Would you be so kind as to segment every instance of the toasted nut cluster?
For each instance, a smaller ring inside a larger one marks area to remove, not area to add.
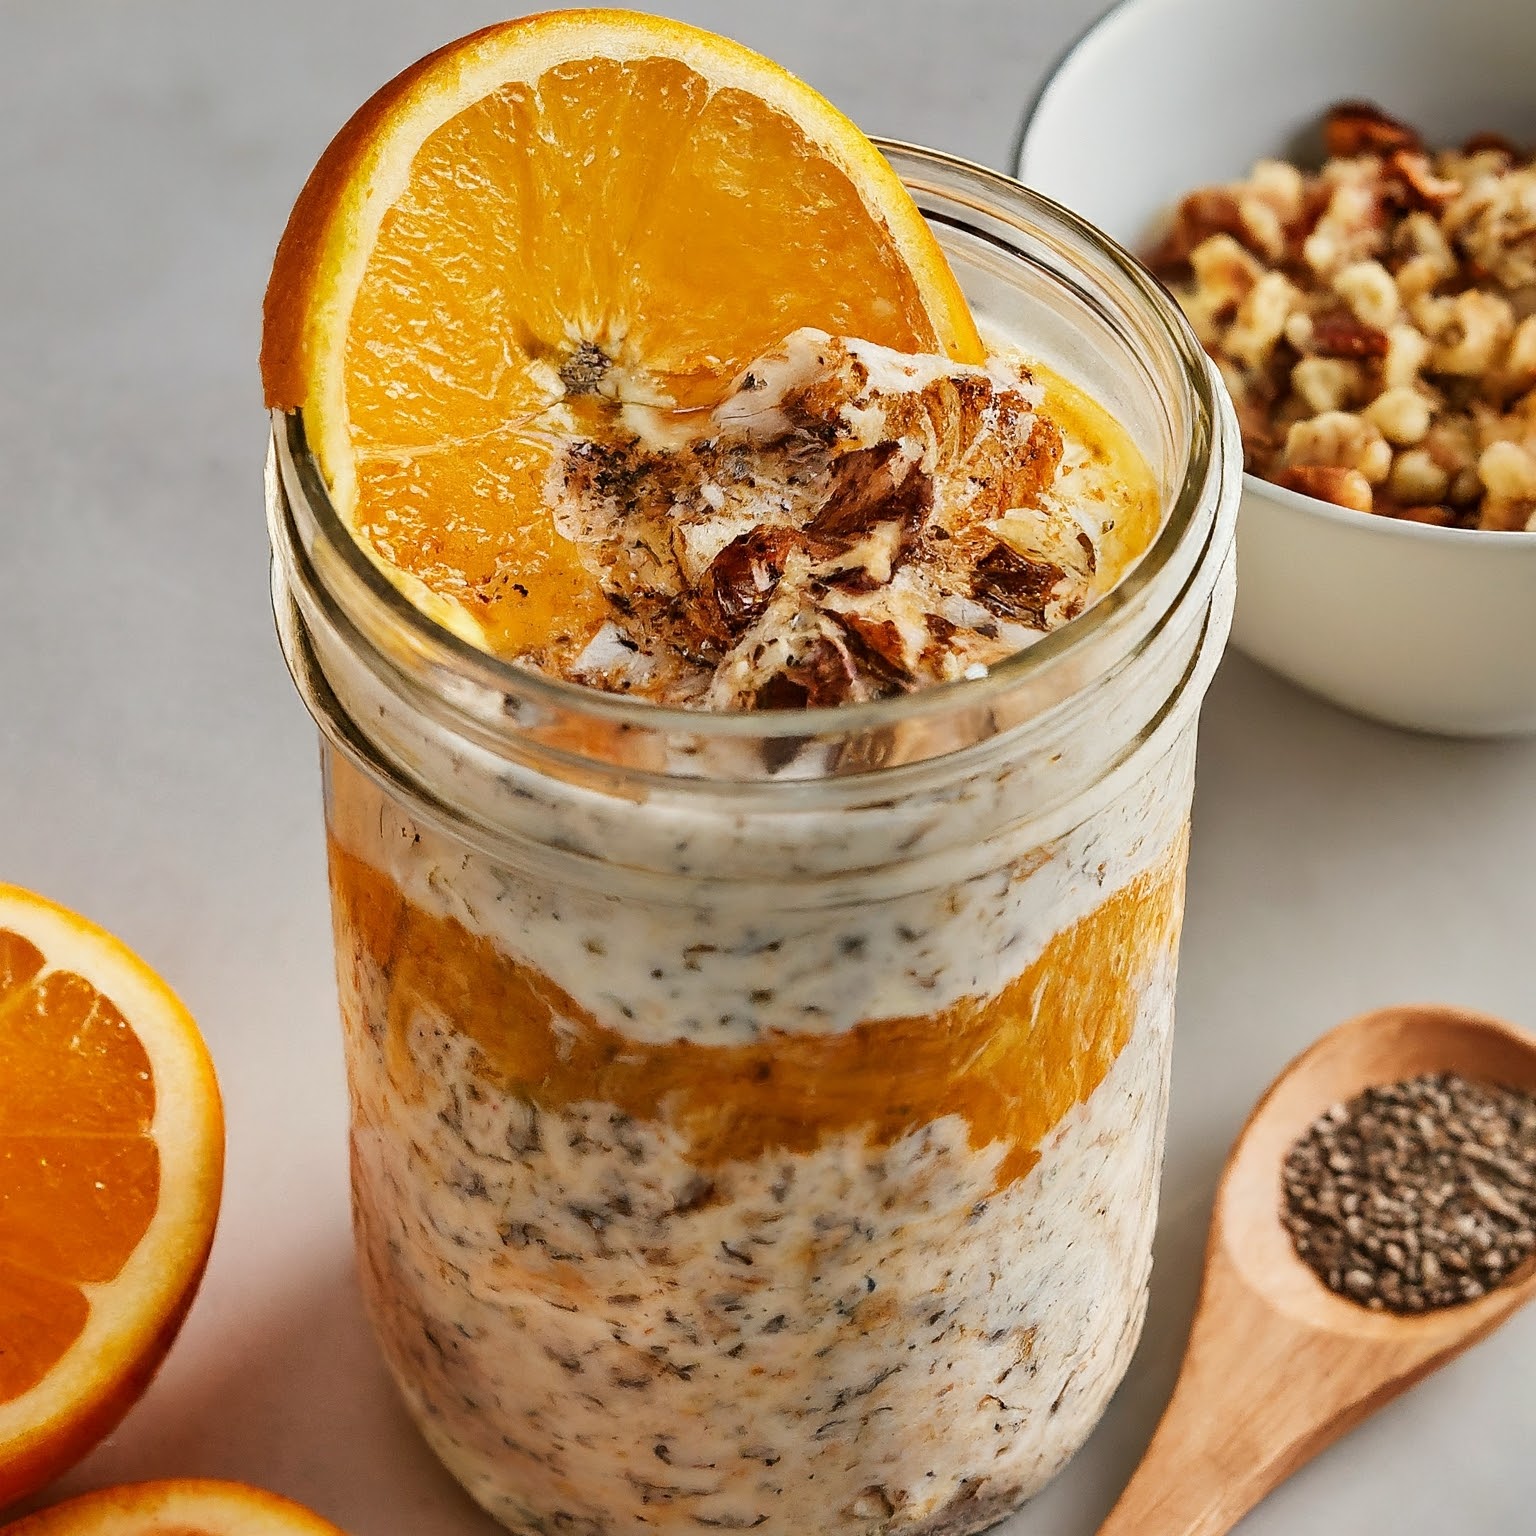
[[[1335,105],[1324,121],[1327,162],[1314,174],[1277,160],[1260,161],[1245,181],[1196,190],[1185,198],[1149,264],[1172,290],[1228,384],[1242,425],[1247,468],[1265,478],[1349,508],[1443,526],[1536,532],[1536,158],[1495,134],[1478,135],[1457,150],[1430,151],[1416,131],[1364,102]]]

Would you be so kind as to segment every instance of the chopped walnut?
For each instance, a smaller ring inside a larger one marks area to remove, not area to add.
[[[628,406],[612,436],[578,442],[551,471],[550,496],[562,530],[592,563],[610,600],[612,619],[577,655],[528,659],[578,681],[675,704],[723,710],[799,708],[870,700],[960,677],[1018,651],[1082,611],[1096,594],[1101,540],[1111,528],[1109,502],[1071,489],[1096,483],[1085,449],[1071,448],[1045,410],[1045,392],[1025,368],[971,367],[802,330],[753,363],[722,403],[682,434],[664,411]]]
[[[1412,299],[1431,292],[1457,275],[1457,259],[1445,234],[1436,219],[1427,212],[1415,211],[1402,221],[1394,233],[1392,244],[1396,258],[1395,279],[1400,297]]]
[[[1274,160],[1259,161],[1245,180],[1191,192],[1180,205],[1170,234],[1148,259],[1173,291],[1221,371],[1236,405],[1249,470],[1345,506],[1449,526],[1526,529],[1536,508],[1536,481],[1525,477],[1536,461],[1536,156],[1495,134],[1478,135],[1458,149],[1431,150],[1415,130],[1366,102],[1345,102],[1329,111],[1323,126],[1329,160],[1314,173]]]
[[[1216,304],[1229,313],[1244,299],[1265,273],[1258,259],[1229,234],[1218,233],[1205,240],[1191,252],[1190,262],[1198,282]]]
[[[1287,229],[1302,216],[1305,204],[1305,181],[1300,171],[1294,166],[1282,160],[1261,160],[1255,166],[1247,184],[1247,196],[1255,202],[1268,206]]]
[[[1453,476],[1474,466],[1480,449],[1476,428],[1470,416],[1447,414],[1434,421],[1424,440],[1425,447],[1432,457],[1448,474]]]
[[[1373,511],[1374,498],[1371,485],[1357,469],[1332,466],[1306,464],[1280,470],[1275,477],[1276,483],[1284,487],[1361,512]]]
[[[1432,356],[1431,370],[1442,373],[1478,377],[1490,372],[1503,358],[1513,333],[1514,321],[1510,305],[1500,295],[1469,289],[1444,302],[1449,306],[1449,322],[1439,329],[1436,348]]]
[[[1421,442],[1428,433],[1432,417],[1431,403],[1425,394],[1411,387],[1399,386],[1383,390],[1361,414],[1391,443],[1398,446],[1409,446]]]
[[[1505,440],[1492,443],[1483,450],[1478,462],[1478,473],[1488,494],[1504,500],[1536,500],[1536,454],[1517,443]]]
[[[1292,371],[1292,387],[1313,413],[1336,412],[1355,403],[1362,394],[1365,376],[1361,365],[1338,356],[1321,355],[1301,357]]]
[[[1536,282],[1536,168],[1528,163],[1517,167],[1502,167],[1471,179],[1459,197],[1447,208],[1444,218],[1448,234],[1457,240],[1467,257],[1502,287],[1512,289]]]
[[[1269,272],[1264,274],[1240,304],[1223,343],[1225,349],[1240,362],[1255,370],[1266,365],[1283,333],[1288,316],[1300,304],[1300,291],[1281,273]]]
[[[1509,389],[1516,392],[1525,390],[1536,383],[1536,315],[1530,315],[1520,320],[1513,333],[1504,361],[1504,382]]]
[[[1411,448],[1395,458],[1387,483],[1388,494],[1398,503],[1407,507],[1443,502],[1450,488],[1451,477],[1425,448]]]
[[[1388,333],[1388,348],[1381,364],[1381,381],[1385,390],[1414,384],[1432,356],[1433,347],[1427,337],[1412,325],[1401,324],[1392,326]]]
[[[1296,423],[1288,432],[1285,448],[1287,467],[1305,465],[1342,467],[1356,470],[1371,484],[1381,483],[1391,469],[1391,450],[1376,425],[1353,413],[1333,410]]]
[[[1394,324],[1400,314],[1401,304],[1397,285],[1391,273],[1377,260],[1364,260],[1340,269],[1333,277],[1333,288],[1345,301],[1361,324],[1383,334]]]
[[[1323,214],[1303,243],[1300,255],[1318,278],[1326,279],[1347,265],[1378,255],[1382,247],[1384,219],[1380,186],[1362,174],[1353,172],[1337,176]],[[1335,162],[1342,167],[1355,166],[1358,162]]]

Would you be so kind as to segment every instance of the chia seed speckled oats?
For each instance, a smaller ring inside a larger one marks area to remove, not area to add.
[[[1160,1161],[1190,758],[1185,744],[1089,821],[1047,848],[947,887],[828,913],[752,908],[750,944],[730,911],[627,911],[621,945],[599,896],[511,878],[440,834],[418,826],[348,768],[332,768],[333,885],[354,1112],[354,1200],[369,1308],[393,1371],[432,1446],[481,1503],[517,1533],[746,1529],[775,1533],[963,1532],[981,1528],[1041,1486],[1081,1444],[1127,1365],[1142,1320]],[[773,1086],[709,1078],[692,1094],[672,1059],[685,1050],[690,1073],[727,1060],[785,1074],[806,1052],[808,1093],[774,1118]],[[549,1009],[550,1055],[527,1033],[528,999],[485,1010],[473,999],[493,986],[510,996],[525,976]],[[960,1027],[979,985],[985,1034],[1002,1048],[976,1079]],[[801,1000],[819,973],[829,1008],[807,1017]],[[895,1056],[929,1051],[916,1078],[903,1079]],[[862,1030],[873,1031],[868,1056],[835,1055]],[[588,1037],[621,1036],[608,1056],[591,1056]],[[858,1071],[846,1111],[833,1076]],[[670,1063],[653,1099],[647,1072]]]

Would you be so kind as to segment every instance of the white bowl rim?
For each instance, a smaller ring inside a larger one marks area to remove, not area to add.
[[[1243,476],[1245,493],[1269,495],[1286,507],[1341,524],[1373,528],[1384,536],[1432,542],[1474,542],[1478,545],[1525,543],[1536,549],[1536,532],[1520,530],[1492,530],[1439,527],[1351,509],[1284,487],[1246,470]],[[1023,183],[1023,163],[1032,127],[1062,72],[1097,35],[1118,25],[1124,13],[1134,9],[1150,9],[1175,0],[1117,0],[1113,6],[1082,29],[1052,61],[1025,107],[1011,150],[1012,175]]]
[[[1394,537],[1433,542],[1458,542],[1478,546],[1526,544],[1536,555],[1536,532],[1519,530],[1488,530],[1437,526],[1349,508],[1293,490],[1246,471],[1243,476],[1244,492],[1271,496],[1284,506],[1340,524],[1371,529],[1389,538]]]
[[[1022,161],[1030,131],[1046,98],[1069,63],[1099,32],[1118,22],[1121,13],[1134,4],[1156,4],[1159,0],[1116,0],[1110,8],[1084,26],[1059,52],[1047,67],[1031,97],[1025,103],[1022,118],[1011,147],[1011,173],[1022,182]]]

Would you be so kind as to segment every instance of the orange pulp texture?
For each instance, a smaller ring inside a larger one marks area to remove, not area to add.
[[[410,1100],[421,1093],[409,1042],[410,1025],[422,1015],[444,1019],[480,1046],[488,1074],[507,1092],[556,1111],[583,1100],[609,1104],[638,1121],[664,1122],[686,1140],[692,1165],[705,1169],[758,1158],[770,1150],[809,1152],[831,1138],[861,1129],[870,1148],[882,1148],[950,1114],[964,1118],[973,1147],[1004,1146],[995,1181],[1000,1188],[1028,1175],[1050,1130],[1101,1083],[1131,1036],[1145,983],[1171,960],[1182,916],[1185,841],[1182,836],[1162,861],[1052,938],[1025,970],[993,998],[965,998],[935,1014],[865,1022],[836,1034],[771,1033],[748,1044],[646,1043],[604,1026],[551,980],[450,918],[429,914],[406,901],[395,884],[332,841],[330,855],[339,956],[366,959],[387,977],[389,1070],[396,1089]]]
[[[150,1132],[155,1106],[155,1087],[146,1050],[114,1004],[76,973],[44,970],[42,951],[20,935],[0,927],[0,1171],[0,1403],[12,1401],[42,1380],[84,1330],[90,1306],[80,1286],[114,1279],[147,1230],[159,1200],[160,1158]]]
[[[223,1128],[218,1086],[197,1026],[160,979],[110,935],[39,896],[0,884],[0,1507],[32,1491],[82,1457],[132,1406],[154,1375],[192,1302],[212,1242],[222,1184]]]
[[[311,1511],[287,1499],[247,1485],[217,1480],[188,1478],[132,1484],[96,1490],[29,1516],[0,1530],[0,1536],[345,1536],[340,1530]]]
[[[489,648],[513,654],[593,633],[606,613],[600,585],[554,526],[543,489],[552,458],[574,432],[599,433],[623,401],[667,401],[684,410],[713,404],[747,363],[800,326],[978,362],[984,349],[944,258],[891,168],[851,123],[777,66],[726,40],[645,15],[573,11],[526,18],[462,39],[393,80],[337,135],[296,204],[275,262],[264,314],[263,373],[269,405],[302,410],[341,514],[380,558],[471,614]],[[596,392],[570,393],[559,372],[586,346],[606,370]],[[392,178],[388,206],[379,217],[375,184]]]

